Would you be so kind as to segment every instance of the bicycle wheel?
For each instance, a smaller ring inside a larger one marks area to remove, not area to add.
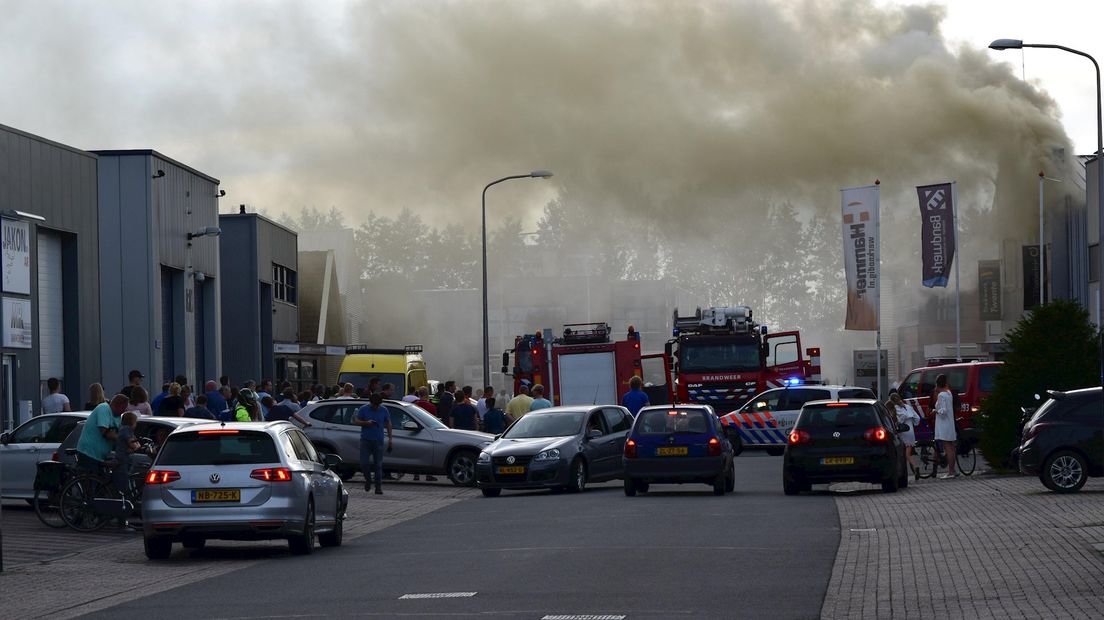
[[[35,513],[42,523],[51,528],[62,528],[66,526],[60,511],[59,500],[60,494],[57,490],[37,489],[32,502]]]
[[[111,498],[111,493],[108,483],[95,476],[79,476],[68,482],[61,491],[60,504],[61,516],[67,526],[77,531],[86,532],[96,531],[101,528],[111,520],[110,516],[97,512],[91,501],[98,498]]]
[[[967,441],[959,441],[957,447],[958,449],[956,455],[957,471],[966,476],[970,476],[975,471],[977,462],[977,452],[973,445],[973,442]]]
[[[933,445],[916,445],[914,448],[914,454],[918,463],[918,478],[931,478],[936,475],[938,468],[938,462],[939,456]]]

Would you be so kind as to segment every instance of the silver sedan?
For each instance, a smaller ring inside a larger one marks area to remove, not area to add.
[[[393,430],[393,450],[384,456],[384,469],[389,472],[423,474],[447,474],[451,481],[458,486],[472,486],[475,481],[475,462],[482,448],[494,441],[494,436],[486,433],[449,428],[435,417],[416,405],[400,401],[387,400],[383,403],[389,409]],[[303,429],[319,451],[339,455],[344,462],[338,473],[346,480],[360,470],[360,427],[351,423],[356,411],[369,402],[361,399],[331,399],[310,404],[298,413],[309,420],[312,426]]]

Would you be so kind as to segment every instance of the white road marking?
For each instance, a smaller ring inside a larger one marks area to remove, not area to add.
[[[624,615],[597,615],[582,614],[578,615],[547,615],[543,616],[542,620],[623,620],[627,617]]]
[[[875,532],[877,528],[850,528],[849,531],[852,532],[856,532],[860,533],[867,532]]]
[[[408,599],[432,599],[455,598],[467,598],[474,597],[478,592],[446,592],[444,593],[423,593],[405,594],[399,597],[400,600]]]

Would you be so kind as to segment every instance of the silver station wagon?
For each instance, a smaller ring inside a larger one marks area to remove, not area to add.
[[[341,463],[336,455],[320,454],[298,428],[287,422],[214,423],[183,426],[167,437],[146,477],[142,503],[142,517],[146,556],[154,560],[167,558],[175,541],[190,549],[201,549],[208,539],[247,540],[286,539],[293,554],[310,554],[318,541],[323,546],[340,546],[348,494],[341,480],[331,469]]]

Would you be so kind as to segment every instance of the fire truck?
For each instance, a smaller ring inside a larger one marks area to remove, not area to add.
[[[820,348],[801,349],[800,333],[796,331],[768,333],[767,326],[754,322],[752,308],[745,306],[697,308],[693,315],[680,316],[676,307],[673,317],[673,336],[666,344],[663,353],[643,355],[643,359],[662,359],[668,397],[672,403],[700,403],[712,405],[719,417],[739,408],[755,395],[769,388],[820,382]]]
[[[624,340],[612,341],[610,326],[605,323],[580,323],[563,325],[562,337],[553,338],[551,330],[516,337],[514,347],[504,352],[502,358],[502,372],[508,375],[511,367],[510,358],[513,353],[512,373],[514,380],[514,392],[517,393],[522,381],[545,385],[547,397],[556,405],[597,404],[619,404],[622,396],[629,390],[629,382],[633,376],[641,376],[640,334],[630,325]]]

